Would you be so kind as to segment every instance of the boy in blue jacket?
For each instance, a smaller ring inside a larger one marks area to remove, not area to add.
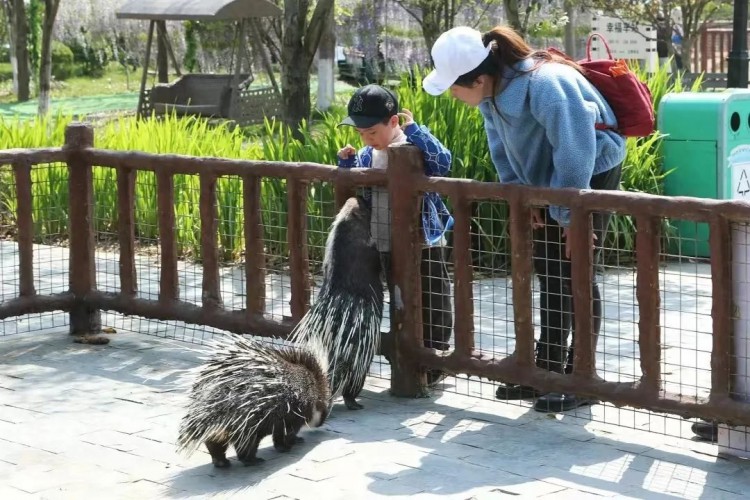
[[[423,152],[425,174],[429,176],[444,176],[450,172],[451,152],[424,127],[415,123],[411,112],[405,108],[399,113],[398,98],[392,91],[377,85],[367,85],[355,91],[348,105],[348,116],[340,124],[356,127],[365,146],[358,151],[348,144],[338,152],[338,166],[342,168],[373,168],[384,169],[388,167],[387,146],[407,143],[416,146]],[[446,242],[445,233],[453,227],[453,218],[438,193],[424,193],[421,214],[421,226],[424,236],[421,265],[424,346],[444,351],[449,348],[453,320],[450,296],[450,280],[448,275],[445,252]],[[381,255],[390,297],[390,312],[393,319],[394,300],[391,266],[390,200],[387,188],[374,187],[366,190],[365,197],[370,202],[372,211],[371,232]],[[439,371],[428,371],[428,384],[433,385],[444,377]],[[404,125],[399,125],[399,117],[404,118]]]

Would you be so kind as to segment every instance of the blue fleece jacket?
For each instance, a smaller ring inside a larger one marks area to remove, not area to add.
[[[589,189],[592,175],[604,172],[620,164],[625,159],[625,138],[614,131],[595,129],[597,122],[616,127],[616,118],[607,102],[586,78],[573,68],[560,63],[545,63],[530,71],[534,64],[534,59],[524,59],[505,72],[500,92],[492,98],[485,98],[478,106],[483,116],[492,160],[502,182],[544,187]],[[562,226],[569,226],[569,209],[551,206],[550,215]]]

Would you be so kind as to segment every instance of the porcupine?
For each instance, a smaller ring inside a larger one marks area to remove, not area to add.
[[[294,443],[303,441],[297,434],[303,425],[318,427],[324,422],[329,410],[330,390],[327,378],[327,350],[311,342],[304,348],[293,346],[275,346],[235,335],[215,343],[216,350],[201,371],[193,386],[188,411],[180,425],[178,447],[180,451],[192,453],[202,441],[206,445],[215,467],[227,467],[231,465],[225,454],[230,444],[234,447],[238,458],[245,466],[264,461],[256,455],[260,440],[272,434],[274,447],[281,452],[289,451]]]
[[[364,407],[355,400],[362,390],[371,363],[379,345],[383,300],[383,291],[380,256],[370,231],[370,210],[361,197],[353,197],[348,199],[335,218],[327,238],[323,266],[323,282],[317,299],[292,333],[291,340],[303,345],[316,338],[329,350],[329,380],[333,398],[342,393],[347,409],[356,410]]]

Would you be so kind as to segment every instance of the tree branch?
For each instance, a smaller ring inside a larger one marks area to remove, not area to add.
[[[311,64],[325,29],[327,21],[334,4],[334,0],[318,0],[312,17],[309,23],[304,39],[305,61],[309,68]]]
[[[539,8],[540,0],[528,0],[528,4],[525,10],[525,13],[522,28],[524,36],[528,33],[529,25],[530,18],[532,13]]]
[[[272,57],[277,61],[281,61],[281,50],[279,44],[281,40],[281,27],[279,21],[274,20],[267,24],[262,19],[258,19],[257,26],[259,30],[261,41],[269,51]]]
[[[402,0],[394,0],[394,2],[398,5],[405,11],[414,19],[421,25],[422,23],[422,17],[416,14],[416,13],[406,6],[404,1]]]
[[[484,3],[484,8],[480,14],[476,17],[476,20],[472,26],[472,28],[476,28],[485,16],[486,15],[489,8],[492,4],[493,3],[488,1]]]

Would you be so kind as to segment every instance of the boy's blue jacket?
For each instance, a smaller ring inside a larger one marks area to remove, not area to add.
[[[439,140],[432,135],[426,127],[412,123],[405,128],[404,133],[407,138],[407,142],[419,148],[423,153],[425,174],[429,176],[445,176],[450,170],[452,158],[451,152],[441,144]],[[431,246],[440,243],[446,231],[453,227],[454,220],[439,194],[432,192],[428,192],[423,196],[422,219],[422,225],[426,243]],[[359,150],[357,154],[347,159],[339,158],[338,163],[339,168],[372,168],[372,147],[366,146]],[[369,202],[370,196],[370,190],[365,191],[365,197]]]

